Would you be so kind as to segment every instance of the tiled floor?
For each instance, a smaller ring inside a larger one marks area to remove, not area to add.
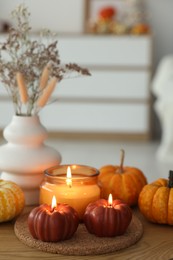
[[[156,153],[159,143],[157,142],[135,141],[118,141],[113,139],[109,140],[77,139],[78,138],[72,139],[68,138],[52,139],[50,138],[45,142],[54,147],[61,153],[62,157],[62,164],[83,164],[92,166],[98,168],[104,165],[109,164],[119,164],[120,156],[120,149],[124,149],[126,153],[125,160],[125,166],[133,166],[139,168],[143,171],[147,178],[149,182],[153,181],[160,177],[167,178],[169,170],[173,169],[173,164],[169,165],[158,162],[156,158]]]

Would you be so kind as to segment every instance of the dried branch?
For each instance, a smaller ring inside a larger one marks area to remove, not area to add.
[[[55,77],[59,82],[63,79],[70,77],[72,72],[78,75],[90,75],[89,71],[85,68],[82,68],[76,64],[68,64],[62,65],[59,56],[59,52],[57,46],[57,41],[54,40],[47,44],[43,44],[41,38],[37,40],[31,39],[30,35],[31,29],[29,22],[30,14],[24,4],[20,4],[16,9],[12,11],[12,16],[17,25],[10,29],[6,41],[0,44],[0,80],[4,85],[10,94],[15,107],[15,114],[24,114],[22,110],[22,104],[28,106],[26,115],[31,115],[37,113],[37,102],[46,87],[51,81]],[[50,39],[52,35],[49,30],[42,32],[42,37],[48,36]],[[23,82],[23,78],[25,79],[25,83]]]

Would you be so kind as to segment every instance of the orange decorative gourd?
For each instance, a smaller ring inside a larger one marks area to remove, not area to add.
[[[100,173],[98,177],[99,184],[101,188],[101,198],[107,199],[110,193],[112,193],[113,197],[116,199],[120,199],[122,200],[130,206],[137,205],[138,201],[138,197],[143,187],[143,186],[147,184],[147,180],[142,171],[137,168],[133,167],[131,167],[123,166],[124,160],[124,156],[125,154],[123,149],[121,152],[121,162],[119,166],[117,165],[108,165],[104,166],[99,169]]]
[[[131,33],[137,35],[145,34],[149,33],[150,29],[149,25],[144,23],[141,23],[134,25],[131,30]]]
[[[0,180],[0,222],[5,222],[11,220],[15,217],[20,214],[24,207],[25,202],[24,195],[24,194],[21,188],[16,184],[10,181]]]
[[[150,221],[154,223],[165,224],[173,225],[173,171],[170,171],[169,180],[161,178],[160,178],[154,182],[145,186],[144,187],[140,193],[138,202],[139,208],[142,214]]]
[[[99,12],[99,17],[103,19],[113,19],[113,18],[116,14],[116,9],[115,8],[111,6],[109,6],[102,8]]]

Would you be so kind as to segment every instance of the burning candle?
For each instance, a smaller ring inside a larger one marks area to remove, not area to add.
[[[109,194],[108,201],[108,207],[112,207],[113,199],[112,194]]]
[[[97,200],[100,198],[100,189],[97,184],[97,177],[99,173],[98,170],[92,167],[80,165],[59,165],[49,169],[45,171],[45,176],[44,181],[41,185],[40,190],[40,204],[47,203],[45,204],[50,204],[51,199],[53,194],[55,195],[58,202],[67,204],[74,208],[78,213],[80,220],[82,220],[85,210],[88,204]]]
[[[52,200],[52,204],[51,205],[43,204],[33,209],[30,213],[28,217],[28,227],[31,234],[35,239],[37,239],[48,242],[57,242],[63,240],[65,240],[71,238],[76,231],[79,223],[78,213],[71,207],[69,205],[65,204],[56,203],[56,197],[54,196]]]
[[[70,166],[68,166],[67,171],[67,175],[66,182],[67,186],[71,188],[72,186],[72,178]]]
[[[127,229],[131,221],[132,217],[132,213],[130,207],[126,204],[124,203],[120,200],[113,200],[112,196],[110,193],[108,200],[102,199],[98,200],[95,202],[89,204],[86,209],[83,219],[86,227],[89,232],[96,235],[96,236],[103,237],[113,237],[119,235],[123,235]]]

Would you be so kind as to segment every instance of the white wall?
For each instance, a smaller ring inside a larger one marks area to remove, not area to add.
[[[41,28],[50,28],[53,30],[60,32],[76,32],[78,33],[83,32],[84,14],[84,6],[85,0],[0,0],[0,19],[9,19],[11,10],[15,8],[18,4],[24,2],[28,6],[32,16],[31,23],[32,26],[35,31],[39,30]],[[162,57],[166,55],[173,54],[173,17],[172,13],[173,9],[173,0],[144,0],[149,14],[151,25],[153,29],[154,41],[154,46],[153,50],[154,54],[154,66],[155,68]]]
[[[48,28],[54,31],[63,32],[82,32],[83,28],[84,8],[84,0],[0,0],[0,19],[10,19],[11,11],[17,6],[22,3],[25,3],[29,10],[31,14],[31,25],[34,31],[37,31],[44,28]]]
[[[34,31],[38,31],[42,28],[49,28],[55,31],[62,32],[75,32],[79,33],[83,32],[84,14],[84,6],[85,0],[0,0],[0,19],[10,19],[10,13],[18,4],[22,3],[26,3],[31,13],[31,25]],[[153,50],[154,54],[154,69],[162,57],[166,55],[173,54],[173,17],[172,13],[173,9],[173,0],[145,0],[145,2],[148,12],[151,25],[153,30],[154,40]]]
[[[155,68],[158,63],[163,56],[168,55],[173,55],[173,14],[172,16],[173,8],[173,1],[171,0],[145,0],[146,2],[146,6],[149,14],[150,22],[152,26],[153,30],[154,42],[153,50],[154,54],[154,62]]]
[[[42,28],[49,28],[54,31],[60,32],[71,33],[82,33],[84,26],[85,1],[89,0],[0,0],[0,19],[9,20],[11,11],[20,3],[24,3],[28,6],[31,13],[31,25],[34,31],[38,31]],[[172,16],[173,8],[173,0],[144,0],[146,7],[148,11],[150,23],[152,27],[153,35],[153,50],[154,72],[160,60],[166,55],[173,55],[173,14]],[[154,125],[156,137],[159,128],[157,120]]]
[[[153,44],[153,53],[154,71],[152,72],[155,72],[159,63],[159,62],[164,56],[169,55],[173,55],[173,14],[172,16],[173,8],[173,1],[171,0],[145,0],[148,11],[150,18],[150,22],[152,26],[153,30],[154,43]],[[153,135],[156,139],[160,138],[161,134],[161,130],[162,128],[160,125],[160,121],[159,121],[157,116],[153,110],[152,118],[153,124]]]

